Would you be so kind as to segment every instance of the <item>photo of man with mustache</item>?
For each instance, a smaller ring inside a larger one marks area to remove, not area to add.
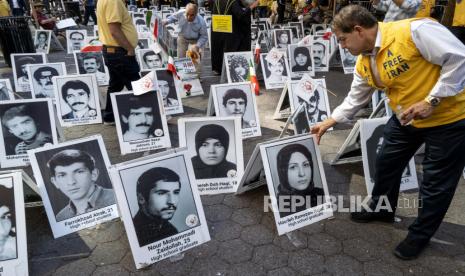
[[[38,85],[39,91],[34,91],[35,93],[35,98],[54,98],[54,93],[52,79],[53,76],[57,76],[60,74],[59,73],[56,69],[52,67],[46,66],[47,67],[42,67],[36,70],[33,75],[34,79]]]
[[[35,120],[39,115],[28,105],[23,104],[19,105],[15,105],[7,109],[3,114],[1,120],[5,129],[20,141],[13,147],[14,151],[10,153],[7,146],[6,155],[14,155],[27,154],[27,151],[36,148],[41,147],[47,143],[53,143],[52,136],[41,129],[39,125]]]
[[[76,61],[78,65],[78,72],[81,74],[95,74],[97,81],[99,85],[106,85],[108,82],[107,74],[105,72],[103,57],[101,53],[95,53],[89,52],[91,53],[76,53]]]
[[[125,142],[145,139],[155,137],[153,133],[157,130],[157,134],[162,134],[162,127],[161,118],[155,115],[160,113],[154,107],[156,104],[156,99],[154,99],[155,94],[148,93],[139,96],[129,95],[123,95],[118,97],[118,101],[122,105],[118,107],[122,124],[123,135],[123,139]]]
[[[136,191],[139,210],[133,218],[134,227],[140,247],[147,245],[179,233],[178,229],[170,222],[176,212],[181,188],[181,181],[179,175],[167,168],[161,167],[155,167],[146,171],[138,178]]]
[[[62,119],[65,120],[77,119],[95,117],[97,116],[97,111],[89,105],[89,101],[91,97],[90,87],[84,82],[80,80],[71,80],[62,85],[61,91],[62,97],[71,109],[72,111],[64,115],[62,115]]]

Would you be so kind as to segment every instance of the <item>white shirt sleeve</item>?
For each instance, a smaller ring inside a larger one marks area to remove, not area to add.
[[[423,19],[411,22],[411,30],[413,41],[421,54],[426,60],[441,67],[440,77],[430,93],[431,96],[440,97],[447,97],[456,95],[463,91],[465,87],[465,45],[460,42],[449,30],[437,22],[429,19]]]
[[[339,123],[343,122],[347,122],[351,120],[355,114],[371,100],[371,96],[375,89],[368,84],[355,70],[354,72],[354,77],[353,81],[351,85],[351,89],[346,97],[342,103],[332,112],[331,116],[335,121]]]

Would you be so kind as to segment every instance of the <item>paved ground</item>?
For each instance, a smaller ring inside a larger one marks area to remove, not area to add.
[[[465,202],[465,189],[462,179],[454,200],[445,220],[432,243],[418,260],[405,262],[395,258],[390,252],[405,236],[407,227],[416,215],[416,208],[403,208],[398,211],[400,221],[393,224],[357,224],[350,221],[348,213],[336,213],[334,218],[295,231],[291,236],[278,236],[272,213],[263,211],[263,199],[269,192],[263,187],[240,196],[230,194],[209,196],[201,196],[212,240],[185,253],[181,260],[167,259],[142,270],[136,271],[122,221],[116,220],[54,240],[43,207],[30,208],[26,210],[30,275],[210,275],[214,276],[227,275],[452,275],[465,274],[465,217],[463,213]],[[348,134],[347,126],[341,126],[322,140],[321,151],[330,194],[343,196],[365,194],[363,171],[361,164],[332,166],[328,164]],[[272,120],[272,114],[281,92],[275,90],[265,91],[262,87],[262,95],[257,97],[263,136],[244,141],[244,159],[248,159],[256,143],[264,139],[276,137],[284,125],[282,121]],[[138,153],[121,157],[114,127],[101,125],[65,129],[66,140],[102,133],[112,164],[140,156]],[[219,78],[211,75],[210,66],[204,66],[203,83],[206,95],[183,100],[186,116],[201,116],[205,113],[209,84],[219,83]],[[352,78],[337,70],[326,74],[328,88],[337,93],[337,97],[329,96],[332,109],[341,102]],[[68,72],[75,72],[73,58],[63,53],[54,53],[49,56],[49,61],[66,61]],[[177,146],[177,116],[169,120],[170,133],[174,146]],[[11,70],[0,63],[0,78],[11,77]],[[413,200],[417,197],[414,193],[401,194],[401,198]]]

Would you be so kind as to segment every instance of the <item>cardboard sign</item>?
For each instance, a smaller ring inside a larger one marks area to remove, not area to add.
[[[212,28],[213,32],[232,33],[232,16],[230,15],[212,15]]]

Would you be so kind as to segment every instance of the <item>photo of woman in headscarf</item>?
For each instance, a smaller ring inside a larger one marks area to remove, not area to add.
[[[200,128],[195,135],[195,147],[197,155],[192,158],[193,167],[196,179],[208,179],[215,178],[234,177],[236,174],[236,164],[233,163],[226,160],[229,146],[229,135],[225,128],[216,124],[209,124],[201,127]]]
[[[317,205],[319,196],[324,196],[324,191],[322,187],[315,187],[314,178],[314,170],[312,156],[309,150],[303,144],[291,144],[282,148],[277,155],[277,167],[276,169],[278,173],[279,185],[277,188],[277,198],[279,210],[281,218],[285,217],[304,210],[309,206],[313,207]],[[299,196],[305,199],[305,204],[297,206],[290,205],[293,196]],[[283,203],[283,206],[279,206],[279,203]],[[280,197],[285,197],[281,199]]]
[[[14,205],[14,197],[13,188],[7,188],[0,184],[0,261],[3,261],[17,258],[16,235],[15,230]]]
[[[310,53],[309,47],[305,47],[301,46],[302,47],[298,47],[294,48],[293,58],[292,62],[293,66],[292,68],[292,72],[307,72],[312,70],[311,58]]]
[[[249,64],[245,56],[239,55],[232,55],[231,57],[230,55],[229,66],[229,71],[231,79],[231,82],[242,82],[247,81],[249,73]]]

